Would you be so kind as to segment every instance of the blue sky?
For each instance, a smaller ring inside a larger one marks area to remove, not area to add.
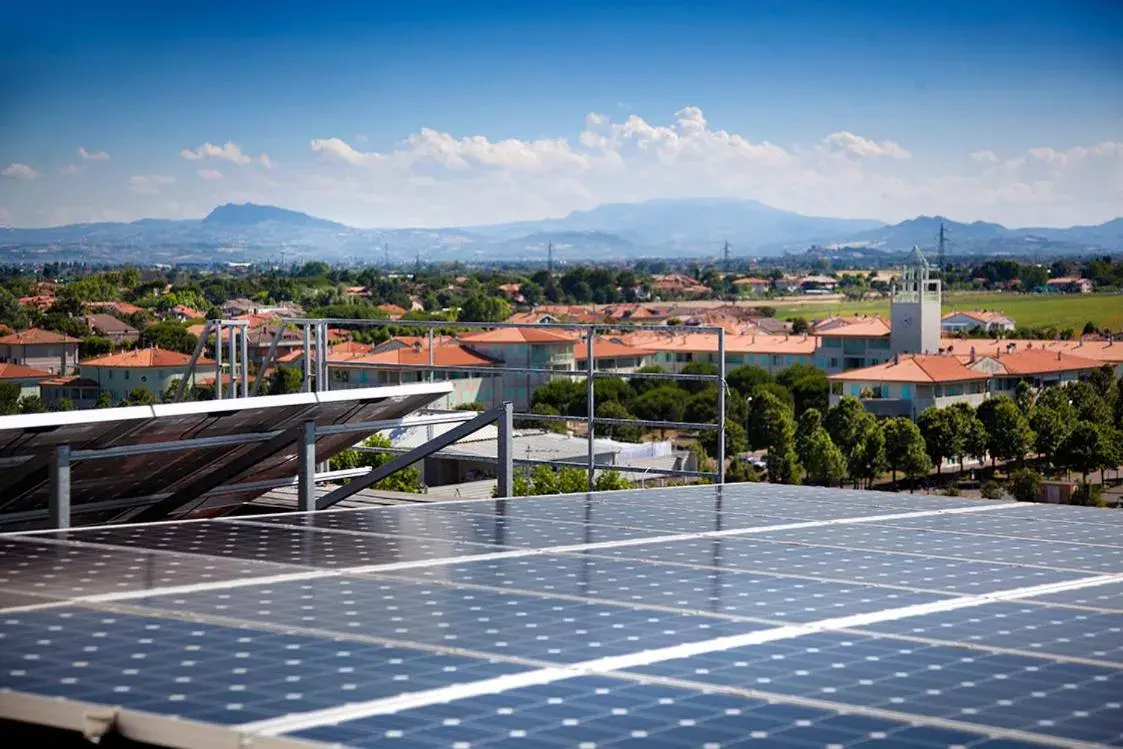
[[[775,2],[515,3],[241,3],[233,8],[202,2],[168,10],[153,3],[63,3],[47,0],[9,8],[0,43],[0,223],[27,226],[98,220],[199,216],[227,200],[274,203],[362,226],[471,224],[559,215],[604,202],[696,195],[741,195],[805,213],[899,219],[926,212],[1024,225],[1099,222],[1123,213],[1123,3],[1106,0],[1024,2]]]

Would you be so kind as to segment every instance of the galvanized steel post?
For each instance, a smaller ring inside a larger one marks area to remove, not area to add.
[[[501,405],[501,412],[498,419],[497,462],[497,497],[509,497],[513,495],[513,472],[514,468],[512,443],[513,427],[513,404],[509,400]]]
[[[311,321],[302,323],[303,333],[303,392],[312,392],[312,358],[313,354],[311,346]]]
[[[70,505],[71,483],[70,468],[71,450],[69,444],[55,445],[54,452],[49,471],[49,485],[50,489],[49,506],[49,514],[52,527],[60,530],[70,528]]]
[[[239,328],[234,324],[229,327],[229,340],[228,344],[229,354],[230,384],[229,394],[231,398],[238,398],[238,392],[236,376],[237,370],[237,336]]]
[[[222,338],[223,334],[224,326],[221,320],[216,321],[215,334],[215,367],[214,400],[221,400],[223,397],[222,378],[223,350],[223,342]]]
[[[723,484],[725,480],[726,411],[725,407],[726,397],[726,378],[725,333],[723,328],[718,329],[718,378],[717,409],[718,430],[717,449],[717,469],[718,483]]]
[[[595,412],[594,396],[595,392],[595,370],[594,347],[595,326],[589,326],[586,330],[587,335],[586,344],[587,365],[586,370],[587,410],[587,491],[593,491],[595,484],[595,470],[594,466],[595,454],[594,428]]]
[[[316,465],[316,439],[315,422],[306,420],[303,425],[300,434],[300,441],[298,445],[298,511],[312,511],[316,509],[315,481]]]
[[[248,342],[248,333],[249,327],[248,322],[240,327],[241,387],[241,396],[244,398],[250,396],[249,383],[249,365]]]

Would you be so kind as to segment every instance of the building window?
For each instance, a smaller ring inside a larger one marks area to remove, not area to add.
[[[350,383],[350,371],[343,369],[332,369],[330,372],[330,379],[335,382],[346,383]]]

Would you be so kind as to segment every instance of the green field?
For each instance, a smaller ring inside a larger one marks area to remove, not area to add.
[[[1019,327],[1055,326],[1061,329],[1072,328],[1079,332],[1089,320],[1099,328],[1115,331],[1123,330],[1123,295],[1115,294],[1071,295],[1046,295],[993,292],[954,292],[944,295],[943,311],[982,309],[998,310],[1012,318]],[[854,302],[837,301],[825,303],[811,299],[806,303],[786,304],[777,307],[776,316],[783,319],[800,316],[810,319],[836,315],[875,314],[888,315],[889,305],[887,298],[872,301]]]

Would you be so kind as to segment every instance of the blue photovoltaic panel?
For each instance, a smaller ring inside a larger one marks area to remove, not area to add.
[[[636,747],[741,746],[747,742],[774,747],[848,746],[922,747],[976,744],[986,738],[977,734],[919,729],[904,723],[750,699],[666,686],[634,683],[607,678],[587,677],[572,680],[348,722],[295,734],[304,737],[362,747],[444,747],[464,740],[474,746],[632,746]]]
[[[0,688],[201,721],[255,734],[364,747],[732,747],[900,747],[1123,746],[1123,547],[1120,514],[1106,510],[757,484],[467,502],[102,528],[0,538]]]
[[[160,618],[125,615],[68,607],[6,615],[0,628],[0,666],[6,688],[52,696],[115,704],[136,709],[225,724],[234,724],[358,700],[369,699],[487,678],[524,669],[511,664],[373,644]]]

